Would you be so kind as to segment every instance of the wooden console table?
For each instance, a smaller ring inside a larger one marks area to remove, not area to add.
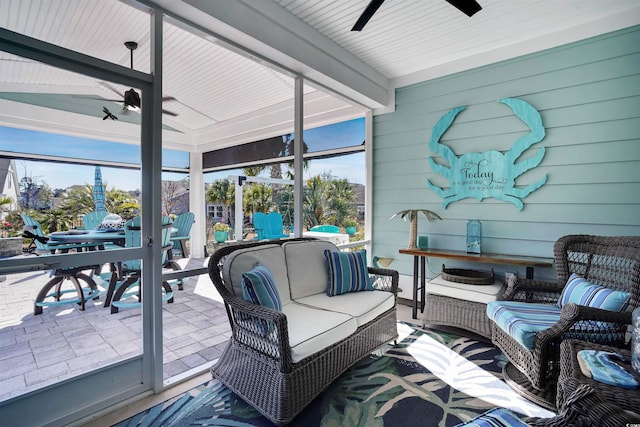
[[[550,258],[531,257],[523,256],[485,253],[479,254],[471,254],[463,251],[430,249],[424,250],[418,249],[400,249],[399,253],[414,256],[413,281],[413,302],[412,317],[417,319],[418,290],[420,290],[420,297],[421,311],[423,311],[425,303],[426,277],[426,257],[460,260],[461,261],[495,264],[500,264],[526,267],[526,278],[533,279],[533,267],[552,267],[554,260]]]

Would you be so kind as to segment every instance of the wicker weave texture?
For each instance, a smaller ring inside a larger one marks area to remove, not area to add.
[[[491,324],[486,313],[486,304],[472,301],[462,300],[444,296],[432,294],[427,294],[423,320],[423,324],[430,324],[441,325],[465,329],[480,335],[486,338],[491,338]]]
[[[558,405],[564,405],[567,399],[580,385],[585,384],[592,388],[598,395],[602,399],[615,404],[623,409],[633,411],[640,411],[640,389],[626,389],[605,384],[587,377],[583,375],[579,366],[577,357],[577,353],[582,350],[599,350],[619,353],[624,356],[630,357],[630,350],[592,343],[579,340],[564,340],[561,345],[561,369],[558,384]]]
[[[282,244],[283,241],[250,243],[224,247],[214,253],[209,262],[209,275],[224,301],[232,331],[232,336],[220,359],[211,369],[211,374],[275,424],[287,424],[333,381],[354,363],[397,337],[396,313],[395,306],[368,323],[359,327],[352,335],[341,341],[296,363],[292,362],[288,334],[287,319],[283,313],[246,302],[230,293],[222,278],[221,266],[225,258],[234,251],[269,244]],[[374,276],[374,285],[377,289],[388,291],[396,295],[399,277],[395,270],[369,268],[369,273]],[[265,334],[265,321],[269,332]]]
[[[502,299],[525,302],[555,304],[565,284],[572,273],[580,274],[591,283],[609,288],[628,292],[630,308],[637,307],[640,300],[640,236],[627,236],[617,237],[582,235],[569,235],[561,238],[554,244],[554,253],[558,274],[558,281],[554,283],[523,279],[519,279],[515,286],[506,291]],[[631,321],[630,312],[613,312],[569,303],[563,307],[560,320],[552,327],[537,334],[533,351],[526,349],[492,322],[492,342],[504,352],[514,366],[529,378],[533,387],[542,390],[550,384],[555,384],[560,372],[560,343],[565,339],[580,337],[588,341],[606,343],[619,347],[624,345],[625,332]],[[599,324],[600,328],[593,328],[593,324]],[[603,324],[608,324],[610,328],[604,329]]]
[[[604,399],[598,392],[587,385],[582,384],[573,391],[564,403],[556,417],[546,418],[537,418],[531,417],[524,420],[532,427],[570,427],[568,426],[585,427],[595,426],[602,427],[610,427],[629,426],[634,425],[640,422],[640,416],[625,412],[618,406]]]

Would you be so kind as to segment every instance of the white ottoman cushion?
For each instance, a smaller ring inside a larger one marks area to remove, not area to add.
[[[485,304],[489,302],[497,300],[498,296],[502,293],[504,286],[502,282],[496,279],[493,285],[476,285],[453,282],[442,279],[440,274],[426,283],[426,290],[427,294],[439,295],[469,301],[479,302]]]

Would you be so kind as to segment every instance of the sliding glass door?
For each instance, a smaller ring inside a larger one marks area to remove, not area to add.
[[[0,72],[16,71],[15,91],[0,96],[2,136],[11,135],[11,143],[0,148],[0,156],[19,177],[19,199],[13,202],[16,225],[12,230],[18,240],[23,233],[32,234],[34,250],[0,259],[2,301],[7,303],[0,326],[0,358],[11,366],[0,380],[3,390],[11,390],[0,399],[0,410],[5,421],[18,420],[28,426],[54,421],[62,424],[144,392],[162,388],[161,314],[162,290],[153,284],[161,282],[162,216],[160,212],[161,176],[161,115],[160,88],[154,88],[152,74],[140,72],[4,29],[0,29]],[[137,285],[144,297],[141,304],[115,312],[104,304],[108,288],[122,282],[136,265]],[[149,66],[157,80],[161,75],[161,17],[146,17],[150,36],[146,44],[160,56]],[[87,214],[104,210],[110,214],[100,230],[88,230],[83,220]],[[27,90],[30,76],[41,76],[40,84],[52,91]],[[138,217],[137,238],[131,238],[125,223]],[[86,87],[102,86],[112,93],[98,96],[89,94]],[[126,101],[127,93],[139,96],[136,106]],[[113,187],[126,174],[128,188]],[[141,164],[141,170],[131,171],[124,164]],[[77,166],[89,159],[96,160],[93,167]],[[65,80],[76,82],[75,90],[64,84]],[[122,91],[124,100],[112,100]]]

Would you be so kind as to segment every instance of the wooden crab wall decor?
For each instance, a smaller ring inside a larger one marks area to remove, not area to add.
[[[427,186],[443,198],[443,206],[445,210],[450,203],[466,198],[475,198],[481,201],[485,198],[495,198],[514,204],[520,211],[524,207],[522,199],[546,183],[547,175],[536,182],[521,188],[516,188],[515,181],[523,173],[541,164],[546,149],[542,146],[534,156],[516,163],[522,153],[544,138],[545,132],[539,112],[525,101],[515,98],[504,98],[497,100],[510,107],[515,115],[527,125],[532,132],[519,138],[510,150],[504,153],[493,150],[481,153],[472,152],[456,156],[450,147],[439,142],[442,136],[452,124],[455,119],[466,107],[462,106],[454,108],[441,117],[434,127],[429,144],[430,150],[440,155],[448,163],[449,167],[436,163],[433,157],[429,157],[429,163],[433,171],[447,179],[451,183],[449,188],[438,187],[427,180]]]

